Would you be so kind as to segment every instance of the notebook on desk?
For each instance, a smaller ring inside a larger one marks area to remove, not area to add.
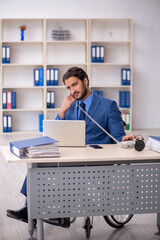
[[[84,147],[85,145],[85,121],[67,120],[44,120],[43,123],[43,136],[47,136],[55,139],[58,141],[60,141],[56,144],[59,146],[80,147]]]

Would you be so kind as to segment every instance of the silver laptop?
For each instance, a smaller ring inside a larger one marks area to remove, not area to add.
[[[58,141],[60,141],[56,144],[59,146],[82,147],[86,146],[85,145],[85,121],[67,120],[44,120],[43,123],[43,136],[48,136]]]

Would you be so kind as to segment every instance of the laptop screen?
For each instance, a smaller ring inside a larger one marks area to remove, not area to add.
[[[85,146],[85,121],[69,120],[44,120],[43,123],[43,136],[47,136],[59,141],[57,144],[59,146],[81,147]]]

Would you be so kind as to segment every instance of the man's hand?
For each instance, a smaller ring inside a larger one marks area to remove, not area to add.
[[[60,109],[59,116],[62,118],[66,117],[65,116],[65,114],[69,108],[70,108],[72,104],[76,99],[71,95],[70,95],[66,97],[65,97],[62,105]]]
[[[137,137],[134,135],[125,135],[127,136],[123,136],[122,141],[126,141],[133,140]]]

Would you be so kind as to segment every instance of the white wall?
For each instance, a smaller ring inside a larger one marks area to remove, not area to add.
[[[160,0],[25,0],[0,0],[0,18],[132,18],[134,26],[133,53],[133,76],[134,80],[133,87],[133,129],[156,128],[160,128],[160,106],[159,108],[160,100]]]

